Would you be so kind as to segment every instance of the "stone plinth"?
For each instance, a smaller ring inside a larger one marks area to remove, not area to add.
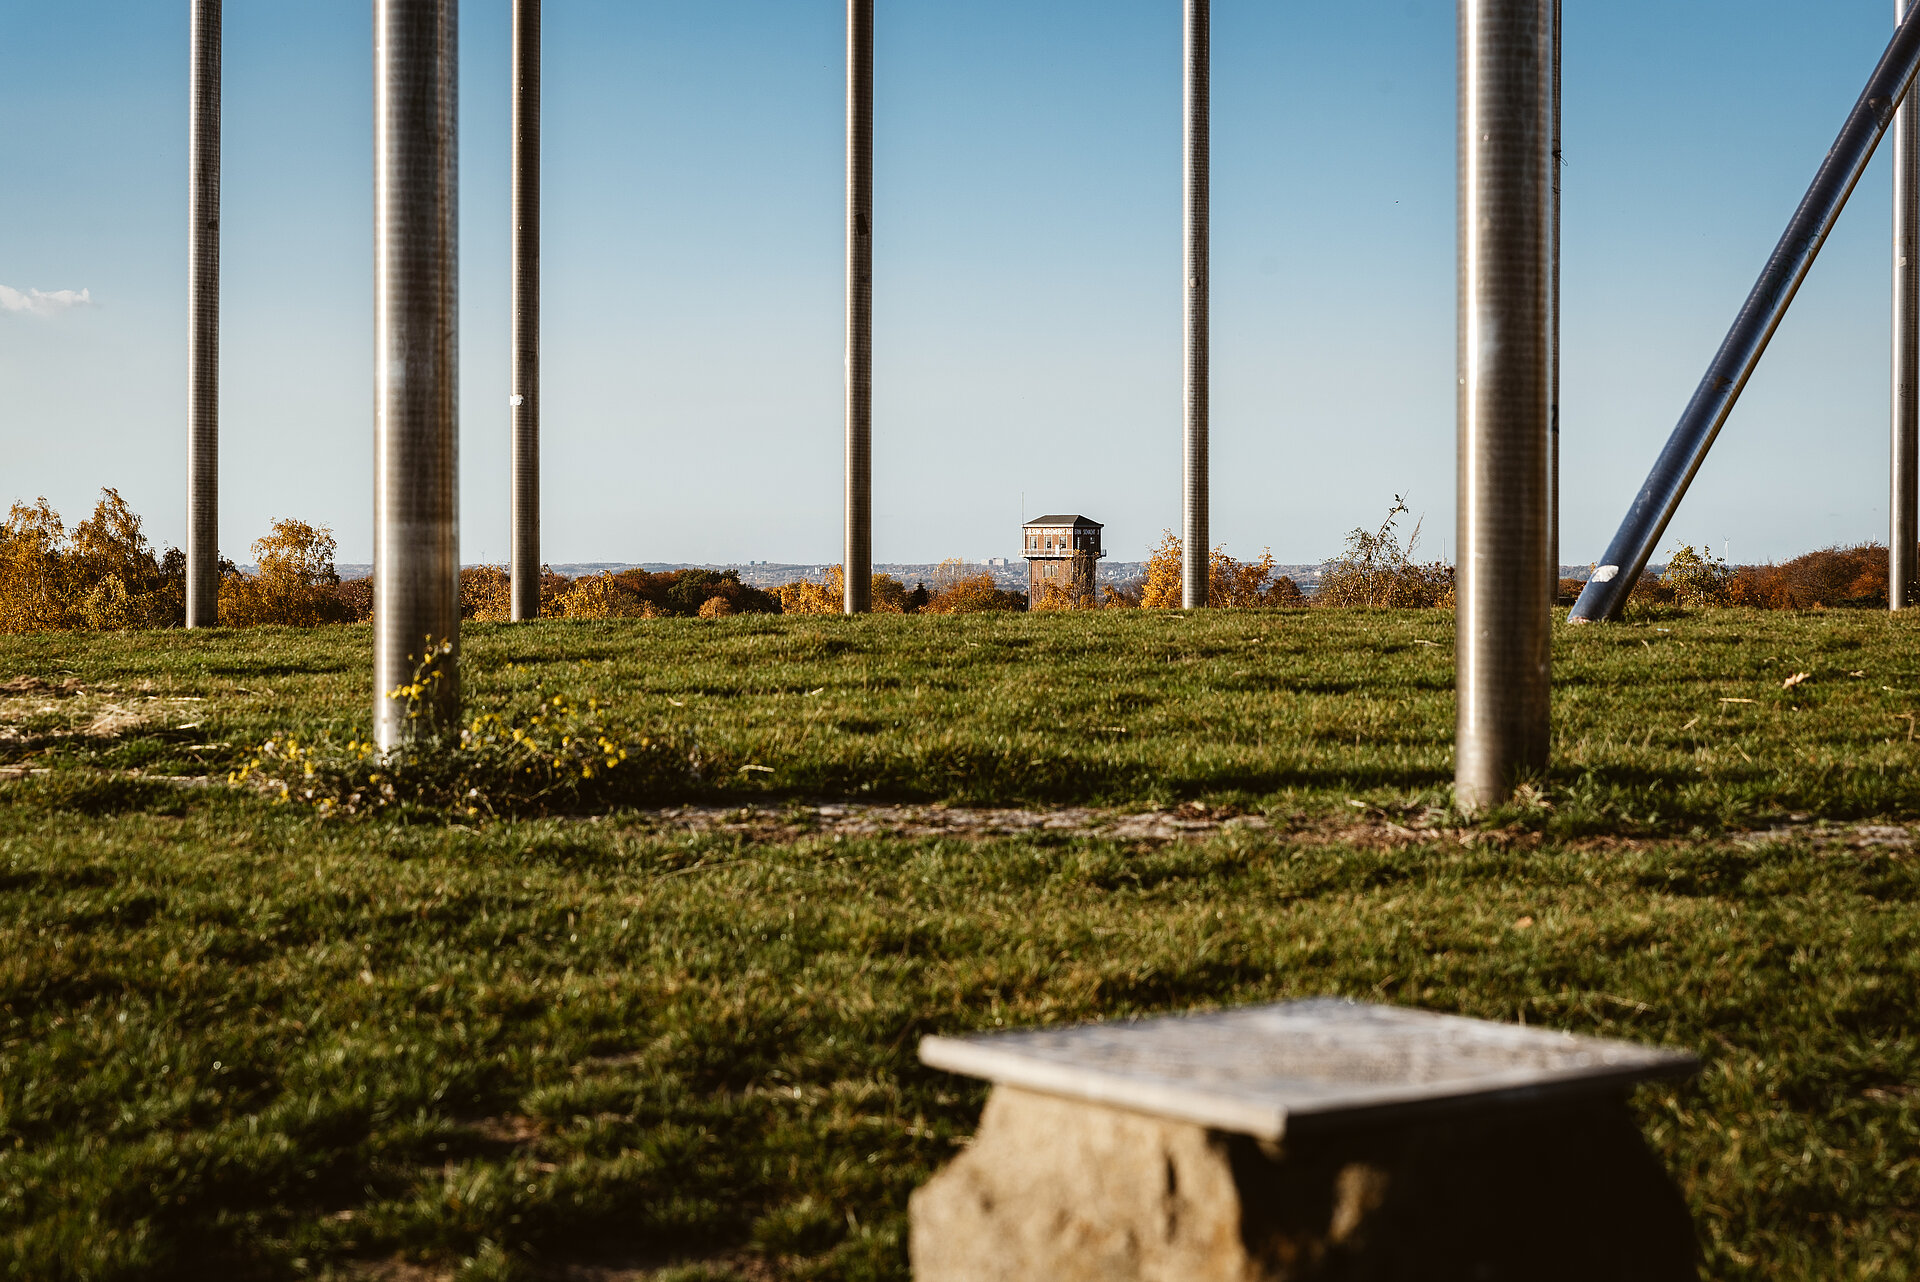
[[[1633,1082],[1694,1071],[1692,1057],[1642,1047],[1417,1012],[1336,1002],[1304,1002],[1208,1015],[953,1039],[928,1038],[921,1049],[925,1062],[997,1082],[973,1147],[914,1195],[911,1253],[917,1282],[1293,1282],[1298,1279],[1589,1282],[1663,1282],[1696,1277],[1694,1234],[1684,1203],[1623,1107]]]

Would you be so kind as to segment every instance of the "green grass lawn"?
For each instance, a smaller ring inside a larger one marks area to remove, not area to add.
[[[1684,1046],[1708,1061],[1695,1083],[1642,1091],[1635,1107],[1694,1206],[1710,1277],[1910,1279],[1920,1267],[1920,859],[1902,827],[1920,821],[1920,625],[1876,615],[1716,612],[1556,633],[1556,766],[1519,804],[1467,825],[1446,807],[1453,711],[1451,615],[1310,612],[917,618],[758,618],[469,627],[463,669],[469,709],[527,719],[545,693],[578,699],[611,742],[671,744],[677,769],[611,779],[576,813],[511,799],[481,810],[403,804],[335,818],[224,781],[270,739],[345,743],[371,724],[367,629],[0,638],[0,1255],[16,1278],[905,1278],[905,1199],[970,1133],[984,1090],[916,1064],[919,1035],[1330,993]],[[1007,836],[850,834],[805,806],[820,801],[1242,812],[1265,820],[1167,843],[1059,831]],[[769,811],[758,828],[674,818],[679,803]]]

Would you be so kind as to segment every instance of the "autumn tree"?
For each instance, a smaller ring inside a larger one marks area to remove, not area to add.
[[[1183,540],[1170,530],[1163,530],[1162,540],[1150,550],[1140,604],[1143,608],[1166,609],[1181,608],[1183,601]]]
[[[273,625],[308,627],[346,621],[347,613],[337,591],[340,581],[334,562],[337,543],[330,528],[290,518],[275,519],[268,535],[252,543],[257,572],[250,576],[235,571],[222,576],[219,606],[221,623],[230,627]]]
[[[798,614],[839,614],[844,612],[844,568],[837,564],[828,568],[825,584],[817,584],[803,580],[783,585],[774,590],[783,612]],[[871,609],[873,613],[905,613],[909,593],[904,584],[890,575],[876,574],[871,577]]]
[[[0,532],[0,632],[19,632],[74,629],[115,630],[177,626],[184,622],[185,557],[175,548],[159,556],[146,540],[140,519],[114,489],[106,488],[92,515],[68,535],[60,517],[43,497],[32,505],[16,502]]]
[[[948,579],[943,589],[931,595],[922,612],[929,614],[956,614],[1017,611],[1026,608],[1027,602],[1023,594],[999,589],[989,573],[979,573],[974,575]]]
[[[1298,605],[1305,601],[1302,593],[1290,577],[1274,575],[1275,562],[1270,549],[1264,549],[1259,561],[1240,562],[1228,554],[1223,545],[1212,549],[1208,559],[1208,603],[1211,608],[1247,608]],[[1151,550],[1138,605],[1147,608],[1178,609],[1184,601],[1183,540],[1171,531],[1166,529],[1159,544]],[[1108,605],[1117,603],[1110,596]]]
[[[61,630],[80,626],[82,621],[71,600],[75,586],[66,552],[68,543],[64,523],[43,496],[34,504],[14,501],[4,526],[0,528],[0,632],[21,633]]]
[[[569,619],[598,619],[649,616],[649,605],[623,586],[610,571],[575,579],[571,587],[560,595],[556,603],[557,616]]]

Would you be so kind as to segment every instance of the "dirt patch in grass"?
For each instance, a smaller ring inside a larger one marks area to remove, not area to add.
[[[0,742],[45,741],[65,739],[112,739],[149,725],[180,721],[206,700],[197,697],[161,696],[146,690],[124,690],[101,686],[90,687],[75,679],[53,682],[30,676],[18,676],[0,684]],[[173,728],[196,729],[195,722]]]
[[[685,806],[641,813],[636,824],[645,831],[736,835],[755,840],[786,841],[813,834],[849,837],[937,837],[990,838],[1044,833],[1159,843],[1203,838],[1225,829],[1266,830],[1274,825],[1265,817],[1191,802],[1173,810],[1126,811],[1092,807],[1028,808],[985,808],[936,805],[801,805],[776,808]]]

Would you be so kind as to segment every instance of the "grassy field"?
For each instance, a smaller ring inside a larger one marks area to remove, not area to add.
[[[585,805],[391,806],[334,818],[225,781],[269,740],[345,744],[370,723],[366,629],[0,638],[0,1259],[9,1278],[903,1278],[906,1194],[965,1142],[984,1092],[915,1063],[920,1034],[1332,993],[1683,1046],[1709,1063],[1689,1086],[1643,1091],[1635,1107],[1692,1202],[1713,1278],[1913,1278],[1920,1267],[1920,869],[1906,824],[1920,822],[1920,626],[1871,614],[1712,613],[1557,633],[1555,769],[1511,808],[1468,824],[1449,810],[1452,616],[1314,612],[916,618],[780,618],[475,626],[466,633],[467,706],[526,724],[545,695],[566,694],[610,743],[669,745],[672,769],[611,773]],[[1006,833],[953,826],[942,806],[1099,807],[1079,828]],[[1103,813],[1172,809],[1196,820],[1180,839],[1116,834]],[[909,808],[822,815],[820,801]]]

